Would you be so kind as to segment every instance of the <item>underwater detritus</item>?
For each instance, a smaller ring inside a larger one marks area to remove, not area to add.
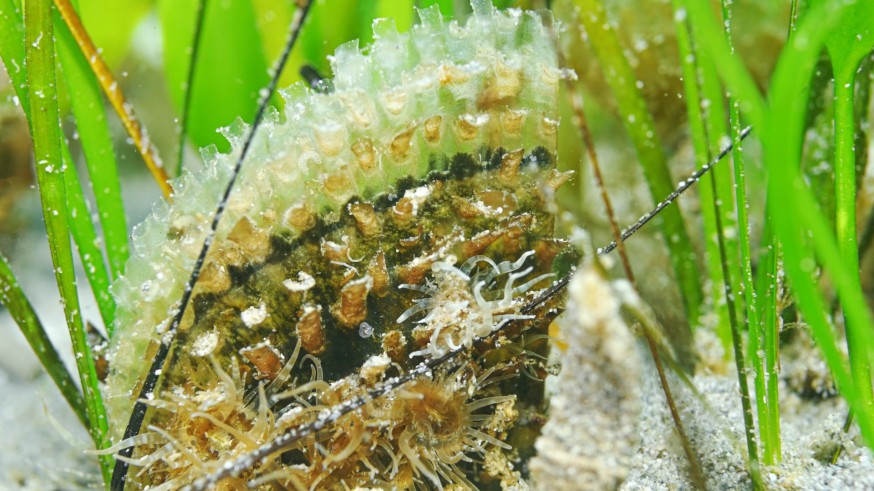
[[[641,386],[642,362],[638,351],[641,347],[620,314],[623,298],[633,292],[624,280],[610,282],[595,258],[586,260],[570,280],[566,310],[561,319],[560,341],[565,347],[561,352],[562,370],[558,376],[553,394],[550,399],[550,416],[536,445],[537,455],[530,464],[533,481],[538,489],[570,490],[575,489],[616,489],[625,479],[631,467],[631,460],[638,447],[637,430],[641,408]]]

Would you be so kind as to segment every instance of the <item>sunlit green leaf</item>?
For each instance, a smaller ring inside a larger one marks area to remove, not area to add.
[[[834,71],[834,109],[835,157],[834,161],[835,195],[835,229],[837,242],[844,264],[855,273],[852,278],[857,289],[861,288],[858,272],[859,268],[856,206],[856,141],[855,100],[856,72],[863,58],[869,55],[874,47],[874,2],[862,2],[852,5],[836,26],[828,32],[825,42]],[[848,322],[846,331],[851,370],[856,386],[871,387],[871,380],[869,354],[870,346],[864,342],[862,327]],[[874,411],[874,400],[867,397],[868,411]],[[847,309],[846,300],[842,299],[843,307]],[[864,79],[861,83],[870,83]]]
[[[219,149],[225,151],[229,148],[228,142],[216,132],[217,128],[228,126],[238,117],[251,122],[257,106],[259,92],[269,81],[268,68],[257,27],[255,12],[250,1],[246,0],[208,1],[198,62],[197,73],[207,74],[195,77],[189,118],[189,133],[191,142],[198,148],[215,143]],[[158,4],[164,42],[164,58],[167,81],[172,100],[178,109],[182,107],[195,25],[197,0],[160,0]]]
[[[83,22],[96,46],[100,47],[102,56],[110,67],[115,67],[130,50],[130,45],[136,27],[150,10],[152,6],[153,0],[131,0],[117,1],[95,0],[79,0],[79,12]]]

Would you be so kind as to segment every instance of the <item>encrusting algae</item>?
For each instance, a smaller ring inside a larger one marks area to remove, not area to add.
[[[269,114],[255,139],[177,333],[168,330],[188,275],[207,235],[212,211],[241,150],[242,127],[225,132],[234,147],[228,155],[205,151],[206,169],[178,180],[173,205],[161,204],[135,232],[133,257],[124,276],[113,288],[120,307],[110,357],[108,395],[114,450],[134,446],[126,489],[176,489],[207,481],[217,489],[451,488],[524,487],[524,469],[545,418],[544,387],[546,343],[539,343],[558,311],[556,300],[529,314],[521,308],[550,286],[564,255],[574,255],[565,241],[554,238],[553,193],[569,176],[555,170],[559,81],[570,74],[558,67],[549,17],[516,10],[496,11],[489,2],[476,2],[467,23],[444,22],[436,7],[420,11],[421,23],[400,35],[389,20],[375,21],[375,45],[361,51],[355,41],[340,47],[331,61],[335,77],[331,94],[316,93],[297,85],[284,92],[285,114]],[[173,343],[139,435],[119,441],[153,354],[159,343]],[[316,419],[332,422],[263,458],[245,460],[251,452]],[[345,414],[331,415],[331,408],[348,400],[362,400],[387,380],[415,372],[414,380]],[[418,375],[417,365],[462,348],[465,356]],[[245,463],[231,475],[215,477],[228,462]],[[499,336],[488,336],[513,321]]]

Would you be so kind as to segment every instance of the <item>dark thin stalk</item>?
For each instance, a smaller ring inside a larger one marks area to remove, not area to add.
[[[273,76],[259,103],[258,110],[224,192],[210,225],[210,229],[202,247],[182,296],[179,309],[175,313],[170,328],[164,336],[144,381],[124,434],[124,440],[138,435],[148,406],[142,401],[153,394],[174,338],[190,300],[223,213],[257,130],[262,120],[271,96],[276,89],[281,75],[299,35],[302,26],[311,5],[310,1],[305,1],[295,12],[290,28],[289,39],[273,71]],[[113,491],[123,491],[129,464],[118,458],[113,471],[110,488]],[[119,456],[128,458],[132,455],[133,447],[129,447],[119,451]]]
[[[767,334],[763,328],[755,295],[756,287],[752,271],[752,258],[745,174],[745,163],[739,140],[741,125],[739,104],[729,91],[728,96],[730,129],[732,138],[735,143],[732,158],[734,174],[738,237],[741,263],[741,280],[746,310],[746,326],[749,337],[749,356],[755,372],[755,388],[759,435],[763,453],[763,460],[766,465],[774,465],[781,460],[781,450],[778,381],[776,370],[768,377],[768,368],[773,366],[778,358],[778,345],[771,330]],[[732,51],[735,51],[731,32],[732,23],[730,0],[722,0],[722,11],[726,39]],[[765,354],[764,360],[760,354],[762,350]]]
[[[867,110],[871,97],[871,92],[874,87],[874,51],[861,71],[857,74],[857,78],[860,82],[860,88],[859,101],[856,106]],[[867,218],[859,239],[858,254],[860,262],[864,259],[874,241],[874,206],[867,211]],[[860,123],[857,127],[856,147],[857,151],[857,161],[868,162],[868,156],[867,147],[872,137],[866,135],[862,129],[869,123],[866,113],[857,115]],[[866,167],[863,165],[859,172],[866,173]],[[862,179],[857,179],[857,185],[861,187]]]
[[[753,412],[749,392],[742,341],[739,329],[735,307],[734,296],[729,282],[725,281],[725,291],[733,342],[736,368],[740,387],[746,438],[750,463],[750,471],[756,489],[762,489],[759,467],[757,444],[755,436],[755,426],[753,420]],[[728,269],[724,241],[722,235],[721,215],[717,212],[716,216],[721,258],[722,260],[724,277],[728,278]],[[715,182],[711,181],[717,208],[721,207]]]
[[[621,238],[622,234],[616,218],[610,197],[605,185],[594,144],[583,107],[582,97],[574,84],[573,80],[566,79],[566,85],[571,103],[587,154],[591,163],[594,176],[604,204],[614,241],[618,246],[618,251],[626,276],[634,284],[634,277],[624,242]]]
[[[645,225],[680,196],[684,192],[698,181],[703,176],[708,172],[732,150],[734,143],[733,143],[722,149],[715,159],[695,171],[686,179],[679,184],[676,189],[672,192],[651,211],[645,214],[633,225],[627,228],[622,231],[621,239],[624,241]],[[617,247],[617,243],[615,240],[604,247],[598,248],[596,252],[600,255],[607,254]],[[743,141],[750,133],[752,128],[748,126],[741,131],[739,137],[739,141]]]
[[[606,81],[617,103],[626,132],[634,147],[651,193],[654,198],[668,194],[674,185],[661,144],[656,137],[655,125],[642,95],[635,82],[637,78],[633,70],[605,8],[601,0],[573,0],[577,10],[577,19],[585,29],[588,42],[603,68]],[[663,214],[660,225],[670,256],[676,283],[681,293],[688,320],[689,333],[699,320],[702,300],[702,293],[695,256],[685,223],[679,209],[670,209]]]
[[[627,278],[635,292],[639,291],[621,233],[603,177],[583,107],[582,99],[572,80],[568,79],[567,84],[571,102],[586,149],[608,218],[615,243],[617,244],[622,265]],[[689,464],[692,481],[698,489],[706,489],[706,481],[699,461],[693,449],[679,414],[664,368],[658,348],[651,331],[645,329],[643,332],[659,377],[660,383],[670,412]]]
[[[697,490],[707,490],[705,478],[696,454],[692,448],[690,439],[686,433],[677,407],[674,401],[658,349],[650,331],[645,331],[646,335],[644,336],[656,367],[662,389],[669,408],[674,425],[678,433],[685,453],[690,466],[690,472],[693,484]]]
[[[749,466],[749,470],[755,489],[763,489],[759,470],[758,447],[753,418],[753,414],[747,379],[743,343],[738,325],[736,306],[732,290],[731,279],[725,241],[723,221],[723,205],[715,179],[709,179],[715,211],[714,216],[717,247],[723,282],[724,294],[726,303],[736,368],[740,389],[745,431],[745,439],[747,443]],[[695,92],[700,97],[702,82],[700,72],[697,68],[697,62],[693,61],[695,67],[693,79],[686,82],[695,86]],[[683,24],[690,53],[696,53],[694,40],[689,22]],[[702,119],[701,131],[704,143],[709,141],[709,130],[706,119]],[[707,160],[710,161],[709,146],[706,146]],[[700,104],[700,100],[694,103]]]
[[[191,53],[188,68],[182,109],[180,117],[180,124],[177,161],[175,176],[181,175],[183,169],[184,155],[190,117],[190,108],[201,43],[202,33],[208,0],[199,0],[196,13],[196,20],[195,29],[192,42]]]

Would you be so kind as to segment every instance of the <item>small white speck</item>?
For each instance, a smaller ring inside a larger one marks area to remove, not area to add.
[[[207,332],[200,335],[195,339],[189,351],[193,356],[200,357],[207,356],[215,350],[218,344],[219,339],[219,335],[217,331],[213,330],[214,331]]]
[[[296,292],[304,292],[314,287],[316,283],[314,277],[306,272],[302,271],[298,272],[297,281],[290,279],[283,280],[283,284],[289,291]]]
[[[241,319],[246,326],[250,328],[254,327],[264,322],[268,316],[266,309],[266,306],[262,301],[259,306],[255,307],[255,306],[250,307],[241,313]]]

